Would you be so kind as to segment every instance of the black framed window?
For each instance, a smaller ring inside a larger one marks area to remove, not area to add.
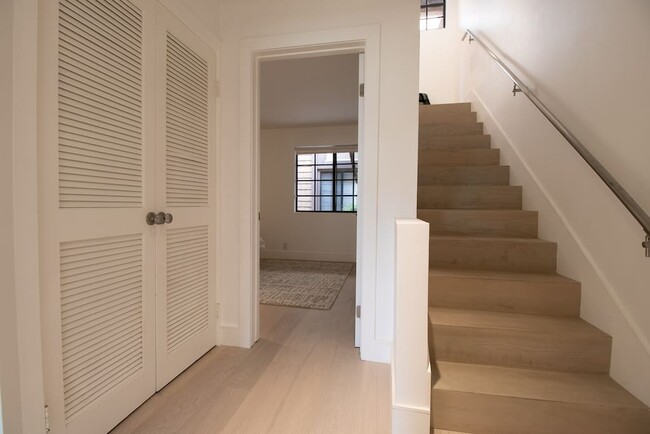
[[[296,175],[295,206],[296,212],[356,212],[358,201],[358,154],[355,150],[350,152],[335,152],[301,153],[296,154]]]
[[[422,31],[426,30],[441,29],[446,27],[446,0],[420,0],[420,30]]]

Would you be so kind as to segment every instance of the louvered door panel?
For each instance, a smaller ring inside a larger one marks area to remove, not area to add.
[[[166,198],[168,206],[208,206],[208,63],[174,35],[168,32],[166,38],[166,147]]]
[[[155,210],[155,45],[155,3],[148,0],[48,0],[39,3],[39,234],[45,393],[52,433],[106,433],[155,392],[155,304],[156,228],[146,225],[146,212]]]
[[[193,337],[208,328],[209,300],[209,293],[208,289],[209,273],[208,252],[209,248],[208,231],[207,226],[169,230],[167,234],[167,350],[171,353]]]
[[[167,12],[164,7],[159,7],[157,39],[158,47],[158,85],[157,101],[165,102],[157,116],[157,142],[163,145],[163,151],[157,161],[157,196],[158,208],[173,215],[173,223],[159,227],[157,243],[157,354],[157,388],[161,388],[216,344],[215,306],[215,225],[214,186],[215,102],[213,94],[215,64],[213,51],[191,31]]]
[[[59,14],[59,57],[58,61],[59,91],[59,198],[61,208],[141,207],[143,193],[142,174],[142,12],[128,1],[117,0],[105,2],[61,0]]]
[[[45,394],[53,433],[105,433],[215,344],[215,231],[214,184],[215,102],[212,93],[215,77],[214,53],[199,38],[157,2],[148,0],[48,0],[39,3],[39,74],[39,210]],[[173,213],[175,219],[171,225],[146,225],[145,215],[152,210]]]
[[[138,234],[127,236],[62,243],[60,252],[61,308],[65,415],[67,424],[112,389],[118,387],[143,368],[143,306],[142,237]]]

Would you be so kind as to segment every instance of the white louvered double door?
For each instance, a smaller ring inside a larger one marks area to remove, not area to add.
[[[156,136],[159,146],[156,155],[156,192],[159,208],[173,215],[173,224],[160,227],[157,236],[156,278],[158,286],[156,353],[157,363],[157,389],[161,388],[215,344],[216,340],[215,311],[216,303],[214,287],[216,262],[214,245],[216,220],[214,190],[215,133],[213,126],[215,115],[214,82],[214,54],[202,41],[163,8],[159,6],[157,20],[157,70],[165,73],[157,79]]]
[[[44,375],[50,426],[53,433],[106,433],[143,402],[215,345],[215,200],[214,193],[215,127],[215,56],[210,48],[166,9],[153,0],[64,0],[42,2],[41,53],[39,109],[39,208]],[[173,215],[171,223],[149,225],[145,218],[150,211]]]

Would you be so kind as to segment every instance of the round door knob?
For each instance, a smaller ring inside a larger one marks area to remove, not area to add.
[[[157,212],[159,213],[149,212],[146,216],[146,224],[151,225],[157,224],[156,225],[168,224],[172,223],[173,219],[173,215],[171,213]]]
[[[166,220],[166,216],[164,212],[159,212],[155,214],[155,220],[154,218],[155,224],[160,225],[165,224]]]

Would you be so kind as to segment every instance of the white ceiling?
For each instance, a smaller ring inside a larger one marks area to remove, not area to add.
[[[283,60],[266,61],[261,64],[261,128],[279,128],[303,126],[314,126],[357,123],[358,111],[358,54],[339,55]]]

